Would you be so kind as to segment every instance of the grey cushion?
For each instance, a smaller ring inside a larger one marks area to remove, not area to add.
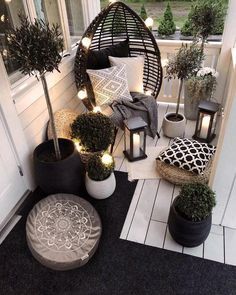
[[[27,219],[26,230],[27,243],[34,257],[42,264],[52,269],[59,270],[67,270],[82,266],[92,257],[98,245],[101,234],[101,221],[96,211],[90,203],[83,199],[77,196],[68,194],[56,194],[43,199],[33,207]]]

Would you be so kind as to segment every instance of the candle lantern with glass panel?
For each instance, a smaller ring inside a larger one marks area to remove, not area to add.
[[[146,151],[146,129],[148,125],[147,124],[141,117],[133,117],[126,120],[124,120],[124,132],[125,130],[124,139],[124,154],[127,159],[131,162],[147,158]]]
[[[199,103],[198,110],[198,115],[196,124],[195,133],[193,136],[193,138],[201,142],[204,142],[209,143],[213,140],[216,135],[215,133],[217,120],[217,113],[219,109],[219,104],[211,101],[202,101]]]

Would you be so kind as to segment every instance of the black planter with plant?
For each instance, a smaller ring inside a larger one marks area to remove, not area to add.
[[[192,184],[187,184],[183,186],[179,194],[174,201],[171,206],[168,221],[168,225],[169,231],[173,239],[178,243],[186,247],[194,247],[198,246],[204,242],[208,236],[210,232],[212,220],[212,210],[216,203],[215,200],[215,194],[207,185],[198,183]]]
[[[33,75],[41,80],[44,91],[51,127],[53,140],[41,144],[35,149],[34,156],[35,176],[36,182],[46,193],[73,192],[77,192],[81,182],[82,174],[82,165],[79,154],[75,149],[73,142],[68,140],[58,140],[55,125],[53,112],[46,79],[46,73],[55,70],[60,72],[58,67],[62,59],[63,41],[58,25],[54,25],[50,26],[42,20],[35,19],[34,23],[29,22],[28,18],[20,15],[20,27],[9,30],[6,37],[8,42],[9,52],[11,57],[18,65],[20,71],[24,74]],[[69,169],[71,158],[73,158],[73,167]],[[76,175],[76,182],[74,183],[70,180],[75,178],[74,172]],[[48,183],[50,179],[50,184]]]

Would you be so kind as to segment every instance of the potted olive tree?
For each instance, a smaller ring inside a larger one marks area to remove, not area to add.
[[[178,78],[180,81],[177,99],[176,109],[175,113],[169,113],[165,114],[162,127],[164,135],[168,137],[182,137],[184,133],[186,120],[184,115],[179,113],[179,108],[184,79],[186,79],[190,76],[197,72],[201,65],[203,59],[203,55],[201,50],[198,46],[196,42],[194,42],[189,46],[186,44],[182,44],[176,55],[169,59],[168,63],[166,67],[166,77],[168,80]]]
[[[61,192],[74,193],[78,192],[81,181],[81,162],[79,154],[75,148],[74,143],[70,140],[57,138],[53,113],[46,78],[46,72],[60,71],[58,67],[62,59],[63,41],[58,25],[54,25],[50,26],[42,20],[35,19],[34,23],[29,22],[28,18],[20,15],[20,27],[10,30],[7,34],[9,52],[12,58],[19,66],[20,71],[25,74],[31,75],[35,75],[42,83],[50,121],[53,139],[39,145],[34,152],[34,160],[36,183],[47,193],[57,193]]]
[[[91,112],[87,112],[89,113],[84,113],[79,115],[74,121],[71,126],[71,136],[77,143],[79,148],[82,161],[86,165],[90,156],[94,153],[100,153],[107,150],[109,146],[113,141],[114,137],[114,126],[110,118],[99,112],[97,113]]]
[[[108,153],[104,153],[100,154],[95,154],[90,157],[88,161],[87,169],[86,178],[85,182],[87,191],[89,195],[97,199],[104,199],[112,195],[115,190],[116,185],[116,181],[114,173],[114,158]]]
[[[169,231],[174,240],[178,243],[186,247],[195,247],[199,245],[205,241],[209,234],[211,228],[212,216],[212,210],[216,203],[215,198],[215,194],[206,184],[194,183],[192,184],[185,184],[182,188],[179,194],[175,199],[171,206],[168,221],[168,225]]]

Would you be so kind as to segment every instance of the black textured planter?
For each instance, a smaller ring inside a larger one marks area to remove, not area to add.
[[[35,177],[37,185],[46,193],[50,194],[57,193],[69,193],[74,194],[78,193],[80,188],[84,171],[83,165],[81,161],[80,156],[74,144],[71,140],[65,139],[59,139],[59,144],[61,152],[63,159],[59,161],[52,161],[48,162],[41,159],[50,153],[54,153],[54,149],[53,140],[50,140],[43,143],[36,147],[33,155],[34,161]]]
[[[201,221],[196,222],[192,221],[190,221],[184,218],[176,211],[175,206],[176,200],[176,198],[171,206],[168,221],[168,225],[169,231],[173,239],[178,243],[186,247],[194,247],[198,246],[204,242],[208,236],[211,228],[212,219],[212,215],[210,215],[205,219]]]

